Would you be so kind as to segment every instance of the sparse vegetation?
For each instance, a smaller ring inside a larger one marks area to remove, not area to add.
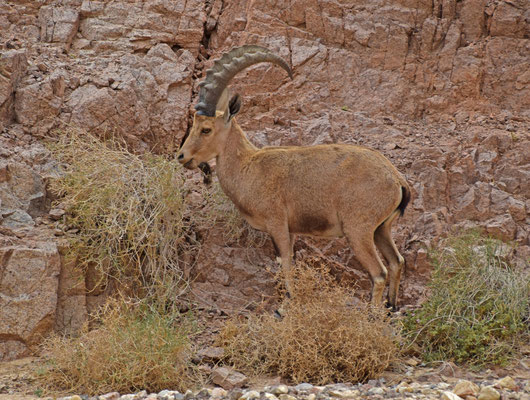
[[[65,168],[65,176],[52,182],[51,188],[58,196],[67,213],[67,225],[79,229],[78,233],[70,237],[69,255],[78,259],[78,264],[82,269],[93,265],[99,273],[103,285],[110,278],[117,281],[122,291],[133,291],[135,296],[143,297],[148,296],[175,298],[182,292],[186,284],[183,273],[190,265],[185,265],[183,253],[196,244],[188,233],[184,207],[183,178],[180,168],[172,161],[152,155],[141,156],[130,153],[117,141],[104,142],[88,134],[73,131],[61,136],[59,141],[51,146],[55,156],[62,162]]]
[[[186,184],[182,167],[175,161],[148,153],[143,155],[131,154],[117,139],[105,142],[84,132],[73,130],[59,136],[59,140],[50,146],[55,156],[64,166],[64,176],[51,182],[51,188],[57,195],[67,212],[66,226],[80,230],[70,237],[69,255],[76,258],[81,268],[95,267],[101,279],[100,285],[105,285],[109,278],[118,282],[122,291],[133,291],[137,297],[153,296],[173,299],[185,291],[187,284],[185,277],[191,267],[200,243],[197,239],[197,232],[207,230],[217,223],[221,223],[228,241],[235,241],[241,238],[250,239],[252,244],[263,243],[265,237],[250,228],[216,182],[210,190],[203,188],[200,196],[206,200],[204,210],[192,210],[185,200],[186,193],[191,190]]]
[[[519,342],[529,339],[530,285],[530,278],[528,274],[512,266],[506,250],[509,246],[498,240],[484,237],[475,232],[456,235],[449,238],[430,252],[435,267],[430,284],[431,295],[421,308],[409,315],[404,324],[404,333],[411,341],[419,345],[426,360],[451,360],[476,366],[492,363],[503,364],[515,354]]]
[[[296,382],[311,382],[317,384],[346,381],[351,382],[365,381],[376,376],[384,370],[396,356],[396,337],[383,311],[364,305],[352,304],[352,289],[337,286],[327,270],[318,259],[311,259],[295,268],[291,298],[284,307],[282,320],[268,314],[259,316],[251,315],[245,321],[233,320],[227,324],[219,337],[219,343],[225,348],[226,361],[234,365],[237,369],[254,376],[262,374],[277,374]]]
[[[86,329],[77,336],[72,338],[53,336],[45,342],[49,360],[49,368],[41,378],[44,384],[50,388],[94,395],[112,391],[131,392],[142,390],[157,391],[170,387],[184,390],[200,381],[190,361],[191,355],[190,335],[194,332],[193,320],[189,317],[167,312],[162,306],[147,302],[133,303],[113,301],[101,313],[100,327],[90,331]]]
[[[213,203],[216,214],[197,213],[186,200],[190,187],[186,186],[183,170],[176,162],[153,154],[136,155],[131,153],[117,140],[103,141],[84,132],[72,130],[61,135],[50,147],[64,168],[64,174],[50,184],[66,213],[66,229],[75,229],[77,233],[69,235],[70,243],[68,256],[76,259],[77,266],[89,274],[94,268],[99,278],[98,288],[114,281],[115,299],[91,319],[97,326],[92,330],[87,329],[72,337],[54,337],[44,344],[50,367],[42,375],[43,381],[58,388],[95,394],[111,390],[128,391],[144,389],[155,391],[170,387],[190,387],[199,381],[189,363],[191,349],[189,336],[193,331],[190,318],[184,318],[179,311],[179,303],[188,286],[188,274],[200,245],[199,233],[219,222],[234,230],[234,235],[242,234],[233,207],[217,188],[203,193],[206,205]]]

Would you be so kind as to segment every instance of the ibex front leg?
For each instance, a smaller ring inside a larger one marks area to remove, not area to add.
[[[276,248],[279,254],[282,270],[284,276],[286,289],[287,293],[287,297],[290,297],[292,286],[291,282],[292,278],[292,273],[291,269],[293,253],[293,248],[295,236],[290,234],[288,228],[287,224],[283,224],[280,226],[275,226],[268,230],[270,235],[271,235]]]

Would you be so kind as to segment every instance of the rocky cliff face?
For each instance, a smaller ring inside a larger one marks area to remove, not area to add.
[[[399,244],[407,260],[403,300],[409,302],[417,298],[429,268],[424,245],[456,226],[479,226],[502,239],[518,241],[521,259],[529,257],[530,159],[530,11],[525,0],[343,1],[292,0],[288,2],[259,0],[117,1],[112,2],[80,0],[0,1],[0,311],[0,359],[22,355],[50,329],[65,331],[76,328],[86,320],[87,310],[99,302],[97,294],[85,295],[90,283],[81,282],[61,260],[59,236],[49,227],[51,199],[45,185],[57,167],[39,140],[56,129],[75,125],[103,136],[115,134],[123,136],[135,151],[174,152],[187,131],[200,77],[213,59],[232,46],[248,43],[262,44],[281,54],[294,67],[294,81],[289,81],[282,70],[265,64],[252,67],[233,81],[245,101],[238,120],[256,145],[304,145],[339,142],[363,144],[382,151],[403,172],[413,187],[413,201],[396,230]],[[250,250],[236,247],[227,248],[213,233],[199,263],[195,290],[203,301],[230,310],[274,292],[273,281],[267,269],[274,268],[270,247]],[[344,243],[337,239],[323,249],[323,255],[338,263],[355,265]],[[310,252],[314,242],[298,242],[297,249]]]

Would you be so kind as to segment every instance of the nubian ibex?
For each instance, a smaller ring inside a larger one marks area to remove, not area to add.
[[[250,142],[234,118],[241,106],[240,96],[236,94],[228,102],[226,89],[229,82],[237,73],[254,64],[266,61],[279,65],[292,77],[292,71],[284,60],[264,47],[248,45],[233,49],[219,58],[207,72],[206,79],[200,83],[199,99],[191,130],[177,156],[178,161],[190,170],[216,157],[216,171],[221,187],[252,227],[270,234],[279,253],[285,276],[289,276],[295,238],[297,234],[331,237],[346,236],[358,260],[369,273],[372,283],[372,304],[381,305],[387,275],[387,271],[376,250],[376,245],[387,261],[389,280],[388,302],[391,307],[396,308],[400,278],[404,261],[392,239],[391,228],[396,217],[403,213],[410,199],[410,189],[405,179],[383,155],[373,150],[356,145],[334,144],[303,147],[289,146],[257,148]],[[287,278],[286,287],[289,292],[289,282]]]

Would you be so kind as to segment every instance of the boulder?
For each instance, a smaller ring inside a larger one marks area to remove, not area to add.
[[[56,245],[52,242],[37,242],[27,243],[20,241],[6,240],[0,242],[0,258],[2,262],[0,266],[0,322],[0,360],[6,360],[16,358],[26,354],[53,328],[57,304],[57,293],[60,269],[60,258]]]

